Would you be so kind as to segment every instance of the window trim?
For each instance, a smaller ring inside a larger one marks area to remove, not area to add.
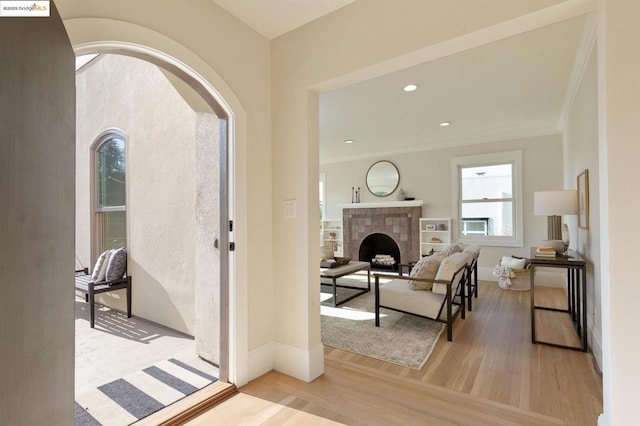
[[[98,207],[98,202],[97,153],[102,144],[113,138],[118,138],[123,140],[125,145],[125,174],[128,174],[128,161],[127,136],[123,130],[116,128],[108,128],[100,133],[94,140],[90,147],[90,232],[91,264],[93,265],[102,252],[101,238],[102,226],[102,221],[100,213],[127,211],[127,206],[129,203],[129,191],[127,191],[125,185],[125,206],[120,206]],[[127,218],[125,216],[125,232],[126,246],[128,246]]]
[[[519,247],[524,247],[523,195],[522,176],[522,151],[508,151],[504,152],[457,157],[451,158],[452,206],[453,227],[457,241],[466,244],[486,246]],[[514,192],[513,197],[513,236],[508,237],[496,236],[466,236],[462,234],[460,221],[462,204],[461,200],[462,188],[460,167],[478,167],[509,163],[513,165],[512,174]]]

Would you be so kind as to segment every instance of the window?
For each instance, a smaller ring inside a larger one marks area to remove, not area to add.
[[[458,225],[458,240],[467,243],[486,245],[523,246],[521,186],[521,151],[455,158],[451,160],[454,186],[456,221]]]
[[[95,222],[94,245],[97,253],[110,249],[126,246],[126,162],[125,141],[122,135],[115,133],[110,133],[99,139],[95,151]]]

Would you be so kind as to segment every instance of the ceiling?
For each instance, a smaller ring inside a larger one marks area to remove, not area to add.
[[[279,36],[342,7],[354,2],[356,0],[211,0],[270,40]]]
[[[459,53],[337,90],[320,94],[320,158],[322,163],[377,157],[404,152],[413,152],[559,132],[559,120],[562,115],[574,64],[586,26],[587,17],[579,17]],[[416,91],[407,93],[401,89],[408,83],[416,83],[419,87]],[[441,127],[440,122],[451,122],[451,126]],[[355,143],[344,144],[349,139]]]
[[[325,163],[384,156],[546,134],[558,133],[573,78],[580,75],[574,69],[587,28],[587,17],[583,16],[531,31],[357,84],[321,94],[320,99],[320,162]],[[272,39],[349,4],[355,0],[212,0],[267,38]],[[401,89],[408,83],[416,83],[419,89],[408,94]],[[440,122],[452,122],[451,126],[441,127]],[[351,144],[344,144],[346,139],[355,141]]]

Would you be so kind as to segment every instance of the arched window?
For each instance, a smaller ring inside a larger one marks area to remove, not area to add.
[[[109,133],[99,139],[95,151],[95,224],[94,245],[97,253],[107,250],[126,246],[126,163],[125,140],[123,135],[116,133]]]

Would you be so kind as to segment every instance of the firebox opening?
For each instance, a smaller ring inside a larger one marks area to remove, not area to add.
[[[400,249],[394,240],[388,235],[380,233],[375,233],[366,237],[361,243],[359,251],[359,260],[371,263],[372,269],[389,270],[397,271],[401,262]]]

